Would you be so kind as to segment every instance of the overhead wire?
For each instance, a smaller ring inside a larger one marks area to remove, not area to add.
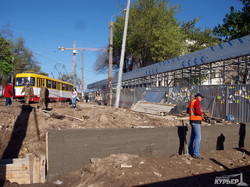
[[[69,36],[59,34],[44,32],[45,31],[41,31],[30,29],[22,28],[14,26],[10,26],[13,28],[26,31],[37,33],[40,33],[41,34],[54,36],[58,38],[69,38],[75,40],[84,42],[95,43],[97,44],[97,42],[92,40],[93,41],[84,40],[80,38],[77,38]]]
[[[34,53],[42,57],[46,58],[55,62],[57,63],[55,65],[54,66],[59,63],[58,62],[58,61],[49,57],[48,58],[45,54],[44,56],[44,53],[46,54],[48,52],[58,52],[56,51],[49,51],[45,52],[40,52]],[[88,76],[83,77],[87,80],[96,81],[100,80],[98,78],[94,79],[95,78],[91,78]],[[67,72],[67,70],[64,64],[64,63],[60,63],[64,65],[63,66],[62,68],[65,70],[66,74],[70,74]],[[93,73],[94,72],[85,68],[84,71],[89,73]],[[53,77],[54,77],[53,69],[54,70],[53,68],[50,72]]]

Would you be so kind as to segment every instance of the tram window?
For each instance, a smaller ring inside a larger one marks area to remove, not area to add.
[[[35,78],[33,77],[18,77],[20,78],[16,78],[16,86],[25,86],[27,81],[30,81],[30,85],[33,86],[34,86],[35,82]]]
[[[40,87],[41,87],[42,83],[42,79],[41,78],[37,78],[37,86]]]
[[[66,90],[66,85],[64,84],[62,84],[62,90]]]
[[[60,83],[58,82],[56,82],[56,89],[59,90],[60,90]]]
[[[55,89],[56,89],[56,82],[54,81],[52,81],[52,88]]]
[[[51,82],[53,81],[49,80],[46,80],[47,88],[51,88]]]
[[[24,77],[20,78],[16,78],[16,86],[24,86],[25,84],[28,80],[28,78],[27,77]]]
[[[44,80],[42,78],[40,81],[40,87],[42,84],[45,85],[44,82]]]
[[[73,88],[71,85],[67,85],[67,89],[68,91],[72,91],[72,87]]]
[[[35,85],[35,78],[34,77],[30,77],[30,85],[33,86]]]

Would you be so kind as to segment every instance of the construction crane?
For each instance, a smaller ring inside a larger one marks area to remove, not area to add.
[[[100,48],[78,48],[76,47],[76,43],[74,40],[73,47],[74,48],[67,48],[60,46],[57,48],[62,51],[68,50],[72,50],[73,51],[72,66],[72,76],[73,86],[76,87],[76,54],[79,52],[77,51],[82,51],[82,65],[81,69],[82,73],[81,86],[81,91],[82,99],[84,99],[84,51],[104,51],[108,49]]]

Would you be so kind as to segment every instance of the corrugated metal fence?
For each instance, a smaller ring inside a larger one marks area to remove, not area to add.
[[[230,115],[233,117],[235,122],[244,123],[250,123],[250,85],[205,85],[207,86],[175,87],[169,87],[147,88],[128,88],[122,89],[121,93],[120,106],[130,107],[134,104],[143,99],[147,92],[152,92],[163,91],[167,94],[163,98],[162,102],[167,103],[175,104],[177,105],[173,112],[175,113],[179,113],[186,109],[189,102],[193,97],[198,92],[202,93],[205,97],[201,104],[202,109],[210,112],[213,117],[217,117],[225,119]],[[113,104],[115,101],[115,93],[113,93]],[[106,102],[107,98],[105,92],[104,97]]]

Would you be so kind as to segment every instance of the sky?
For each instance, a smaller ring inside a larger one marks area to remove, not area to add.
[[[14,39],[21,37],[25,39],[25,46],[34,53],[34,59],[40,63],[42,72],[48,73],[50,77],[58,77],[59,73],[72,73],[72,50],[59,51],[57,47],[61,46],[72,49],[74,40],[78,48],[104,48],[108,45],[109,37],[109,23],[112,16],[122,11],[127,5],[127,0],[76,0],[72,1],[68,0],[0,0],[0,30],[4,25],[8,24],[13,34]],[[223,24],[223,19],[226,14],[230,12],[230,7],[233,6],[238,10],[242,10],[242,4],[240,0],[170,0],[170,5],[181,5],[181,11],[175,15],[178,22],[191,20],[197,17],[201,17],[197,25],[203,29],[206,27],[213,28],[219,24]],[[109,74],[99,74],[94,71],[94,65],[97,58],[97,51],[84,51],[84,76],[85,90],[87,85],[100,80],[106,79]],[[81,78],[82,54],[80,50],[76,56],[77,77]],[[130,0],[132,5],[134,0]]]

